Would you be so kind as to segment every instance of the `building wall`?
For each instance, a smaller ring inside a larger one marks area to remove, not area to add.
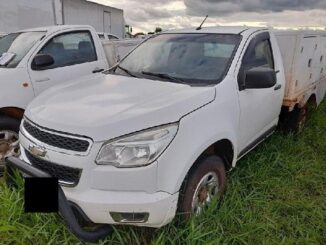
[[[63,0],[63,10],[64,24],[85,24],[93,26],[98,32],[109,32],[116,35],[121,38],[124,36],[124,26],[123,11],[119,9],[112,8],[83,0]],[[104,12],[107,12],[107,15],[110,16],[110,21],[105,21]]]
[[[0,0],[0,32],[7,32],[5,33],[16,31],[22,29],[31,28],[40,26],[53,25],[54,21],[53,5],[51,0]]]
[[[124,19],[122,10],[86,1],[87,0],[6,0],[0,0],[0,32],[12,32],[22,29],[59,24],[91,25],[99,32],[109,32],[116,35],[122,39],[124,36]],[[104,12],[107,13],[105,19],[110,21],[104,21]]]

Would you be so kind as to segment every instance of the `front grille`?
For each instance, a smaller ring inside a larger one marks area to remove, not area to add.
[[[77,168],[73,168],[61,165],[56,164],[36,157],[26,150],[25,151],[26,157],[27,157],[32,166],[33,166],[47,173],[52,177],[57,177],[60,181],[64,182],[68,185],[75,186],[78,184],[82,170]]]
[[[33,125],[25,120],[24,119],[23,125],[24,129],[32,136],[38,140],[49,145],[59,148],[73,151],[78,152],[85,152],[88,150],[89,146],[89,142],[86,140],[73,138],[50,133],[46,131],[44,131]]]

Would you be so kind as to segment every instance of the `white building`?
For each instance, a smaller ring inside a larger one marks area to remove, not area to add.
[[[0,32],[4,32],[8,33],[22,29],[53,25],[68,24],[91,25],[99,32],[112,33],[120,38],[124,37],[125,30],[124,27],[125,23],[123,10],[83,0],[4,0],[0,0]]]

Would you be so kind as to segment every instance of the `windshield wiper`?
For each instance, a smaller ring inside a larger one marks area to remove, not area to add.
[[[4,52],[6,53],[2,53],[2,55],[0,57],[0,67],[6,67],[16,56],[16,54],[11,52]]]
[[[141,73],[145,75],[153,76],[161,78],[166,79],[173,81],[177,83],[180,83],[189,85],[188,83],[183,80],[183,79],[172,76],[168,74],[162,73],[155,73],[143,71]]]
[[[118,65],[115,67],[120,69],[129,75],[133,77],[138,77],[135,75],[127,69],[123,67],[122,67],[119,65]]]

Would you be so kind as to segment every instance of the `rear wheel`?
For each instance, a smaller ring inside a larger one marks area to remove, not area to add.
[[[296,132],[301,132],[303,129],[305,125],[307,120],[308,111],[308,107],[306,104],[304,107],[300,108],[295,108],[295,109],[292,113],[292,117],[290,120],[290,129],[291,129]]]
[[[209,156],[198,163],[198,165],[193,169],[190,172],[184,183],[180,193],[179,204],[179,212],[183,214],[184,218],[187,220],[193,215],[197,216],[201,215],[204,209],[215,199],[221,198],[224,192],[226,179],[225,168],[224,162],[220,157],[216,156]]]
[[[308,115],[308,107],[306,104],[300,111],[298,116],[297,131],[300,132],[303,130],[306,124]]]
[[[9,156],[17,156],[20,154],[19,147],[18,135],[20,123],[20,121],[16,119],[5,116],[0,116],[0,175],[2,175],[4,169],[5,163],[5,158]]]
[[[316,110],[316,104],[313,100],[309,100],[304,106],[300,108],[296,106],[292,112],[284,111],[283,113],[283,117],[281,118],[283,126],[284,129],[298,133],[302,132],[306,124],[308,118],[312,111]]]

